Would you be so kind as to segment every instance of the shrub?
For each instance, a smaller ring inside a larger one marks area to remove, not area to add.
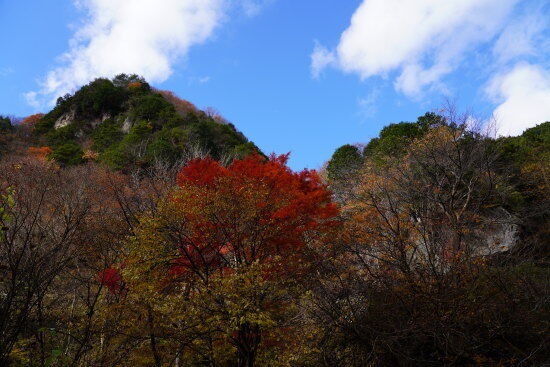
[[[108,120],[99,125],[91,134],[93,141],[93,146],[94,150],[101,152],[108,148],[110,146],[121,141],[124,135],[120,128],[118,124],[113,122],[112,120]]]
[[[56,129],[51,130],[45,135],[49,145],[54,147],[63,145],[69,143],[74,142],[76,136],[77,124],[72,124]]]
[[[80,146],[73,142],[69,142],[58,147],[54,149],[53,153],[49,156],[59,163],[63,165],[68,166],[80,164],[85,161],[83,157],[84,153]]]
[[[110,168],[116,170],[121,170],[128,165],[128,160],[121,144],[116,144],[111,146],[103,152],[100,156],[99,161],[105,164]]]
[[[10,118],[6,117],[0,115],[0,133],[4,132],[8,132],[12,130],[13,128]]]
[[[161,95],[157,94],[151,94],[138,97],[132,101],[132,117],[137,120],[158,121],[162,112],[164,118],[167,115],[175,114],[175,110],[173,106],[164,99]]]

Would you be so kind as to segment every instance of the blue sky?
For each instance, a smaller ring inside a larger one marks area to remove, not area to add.
[[[531,0],[274,0],[21,0],[0,0],[0,113],[21,116],[48,111],[50,101],[95,77],[124,71],[142,73],[157,88],[170,90],[201,107],[213,106],[231,121],[265,152],[292,152],[291,166],[295,168],[319,168],[339,145],[366,142],[388,123],[415,120],[417,116],[441,106],[449,98],[461,109],[474,111],[481,120],[496,114],[502,134],[518,134],[525,128],[550,119],[550,6],[547,1]]]

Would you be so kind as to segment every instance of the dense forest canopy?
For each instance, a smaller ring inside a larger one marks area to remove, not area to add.
[[[527,130],[520,136],[494,138],[468,127],[469,117],[443,111],[426,113],[415,122],[400,122],[383,127],[379,136],[361,145],[347,144],[337,149],[324,170],[295,172],[287,166],[288,155],[267,156],[213,109],[201,110],[170,92],[155,90],[140,76],[121,74],[112,80],[97,79],[73,94],[59,98],[52,111],[19,121],[0,116],[0,366],[17,366],[383,366],[540,366],[548,362],[550,335],[549,207],[550,121]]]

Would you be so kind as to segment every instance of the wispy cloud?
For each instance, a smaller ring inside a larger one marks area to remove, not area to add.
[[[206,83],[210,81],[211,77],[207,76],[206,77],[202,77],[198,79],[198,81],[201,85],[202,84]]]
[[[203,77],[190,77],[187,79],[189,85],[198,84],[205,84],[211,81],[211,77],[209,76],[205,76]]]
[[[13,68],[9,67],[0,67],[0,77],[4,77],[9,75],[15,72],[15,70]]]
[[[364,121],[370,119],[376,114],[377,110],[376,104],[378,100],[380,93],[380,89],[373,89],[367,96],[363,97],[358,100],[359,114],[360,118]]]
[[[258,15],[264,8],[274,2],[274,0],[241,0],[240,4],[246,15],[251,17],[254,16]]]
[[[504,64],[518,59],[543,57],[547,56],[550,49],[550,4],[547,2],[534,1],[528,5],[517,11],[501,33],[493,46],[493,54],[497,63]]]
[[[311,55],[311,74],[314,79],[319,78],[322,72],[327,66],[336,64],[336,57],[333,52],[329,51],[326,47],[322,46],[318,41],[315,41],[315,45],[313,53]]]

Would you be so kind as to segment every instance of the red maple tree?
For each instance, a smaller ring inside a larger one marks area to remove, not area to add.
[[[200,272],[214,268],[224,271],[257,262],[268,264],[273,272],[288,271],[301,261],[302,252],[308,243],[334,225],[338,207],[331,201],[331,194],[313,169],[294,173],[287,165],[288,155],[274,156],[267,159],[255,153],[242,160],[237,160],[225,167],[210,158],[192,160],[178,175],[177,180],[180,190],[174,198],[175,205],[184,206],[182,225],[182,241],[179,248],[181,256],[174,264],[171,273],[185,274],[190,271]]]

